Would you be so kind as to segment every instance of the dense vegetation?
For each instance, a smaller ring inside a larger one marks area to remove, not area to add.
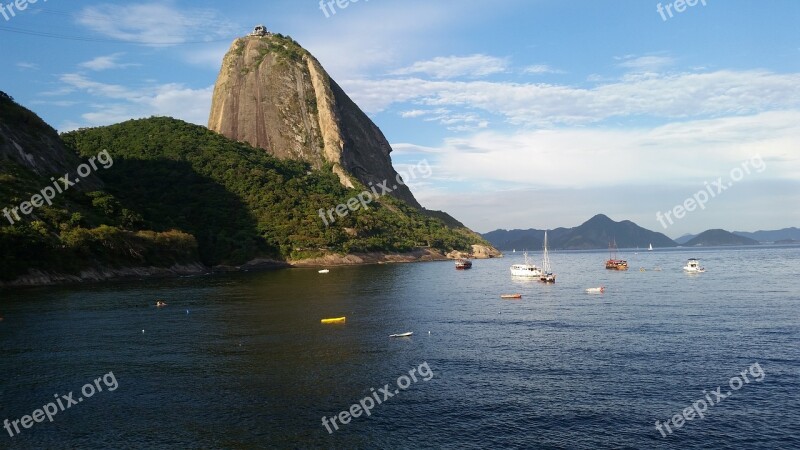
[[[129,231],[129,218],[136,215],[127,210],[109,211],[110,198],[102,192],[85,192],[71,190],[56,198],[52,206],[43,206],[12,226],[5,217],[0,217],[0,280],[11,280],[27,272],[28,268],[73,273],[89,267],[170,266],[177,263],[197,262],[198,258],[197,244],[193,236],[176,230],[167,230],[159,233],[143,230]],[[4,207],[20,204],[49,183],[48,179],[36,176],[26,169],[11,161],[0,159],[0,204]]]
[[[63,136],[65,143],[85,158],[107,149],[114,158],[114,167],[98,174],[105,183],[109,199],[115,206],[112,211],[125,209],[136,212],[136,220],[126,224],[159,231],[178,229],[196,236],[203,262],[207,264],[229,263],[238,264],[258,256],[296,258],[318,255],[324,252],[407,251],[418,246],[430,246],[440,250],[465,249],[480,239],[467,231],[448,229],[441,220],[426,216],[402,202],[387,196],[340,219],[326,227],[317,210],[332,208],[356,195],[364,189],[345,189],[328,167],[318,172],[303,162],[277,159],[262,150],[230,140],[204,128],[169,118],[151,118],[69,133]]]
[[[113,158],[113,166],[95,173],[106,184],[103,190],[87,192],[71,189],[18,224],[0,226],[0,275],[9,280],[32,268],[74,271],[93,265],[165,265],[199,260],[206,264],[240,264],[256,257],[297,258],[316,256],[329,252],[406,251],[424,245],[443,251],[468,250],[472,243],[484,242],[469,230],[448,228],[440,219],[427,216],[388,195],[343,217],[339,217],[328,227],[319,216],[318,210],[334,208],[365,189],[345,189],[328,167],[314,171],[304,162],[276,159],[266,152],[226,138],[201,127],[169,118],[153,118],[67,133],[61,137],[68,148],[85,160],[107,149]],[[0,159],[0,203],[13,206],[28,198],[50,182],[13,162]]]

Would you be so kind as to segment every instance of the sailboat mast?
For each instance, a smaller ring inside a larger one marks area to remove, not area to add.
[[[544,273],[546,274],[550,272],[550,265],[548,252],[547,241],[547,232],[546,230],[544,235],[543,252],[543,261],[542,268]]]

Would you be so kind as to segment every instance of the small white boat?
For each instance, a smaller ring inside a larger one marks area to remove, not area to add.
[[[599,287],[595,287],[586,289],[586,292],[589,293],[604,293],[605,289],[604,285]]]
[[[406,333],[401,333],[389,335],[389,337],[394,338],[404,337],[408,337],[413,335],[413,332],[404,332]]]
[[[704,267],[701,267],[698,260],[695,258],[690,258],[687,263],[687,265],[683,267],[683,270],[688,273],[700,273],[705,272]]]
[[[530,261],[528,256],[527,251],[523,252],[524,260],[524,264],[515,264],[510,267],[510,269],[512,276],[517,277],[534,278],[539,279],[544,273],[534,264]]]
[[[648,250],[651,251],[653,250],[653,247],[651,243],[650,242]]]
[[[330,272],[330,270],[328,269],[321,269],[323,270],[319,270],[318,273],[322,274],[326,274]]]

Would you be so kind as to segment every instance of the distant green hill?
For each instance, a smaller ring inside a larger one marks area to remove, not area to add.
[[[737,235],[721,229],[710,229],[699,234],[684,244],[684,246],[718,246],[741,245],[759,245],[758,241],[742,236]]]
[[[327,227],[317,211],[337,207],[366,189],[363,185],[351,190],[342,186],[330,167],[315,171],[305,162],[278,159],[259,149],[231,140],[205,128],[169,118],[134,120],[111,126],[80,130],[59,136],[33,113],[17,105],[8,95],[0,99],[0,151],[0,167],[0,209],[20,204],[53,182],[49,178],[63,175],[62,167],[74,167],[106,149],[113,160],[113,166],[95,171],[82,185],[76,185],[13,225],[0,216],[0,280],[10,281],[33,269],[71,274],[89,268],[162,267],[190,263],[239,265],[255,258],[300,259],[334,253],[380,252],[405,252],[421,246],[444,252],[454,250],[470,252],[472,244],[489,244],[453,219],[449,228],[440,218],[450,218],[446,214],[433,211],[420,211],[388,195],[340,218]],[[15,159],[14,144],[24,141],[26,158]],[[38,162],[60,161],[56,170]],[[48,147],[36,147],[45,140]]]

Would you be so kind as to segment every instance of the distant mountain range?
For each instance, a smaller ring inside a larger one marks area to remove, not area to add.
[[[800,229],[795,227],[791,227],[778,230],[761,230],[753,232],[734,231],[732,234],[755,240],[762,243],[782,243],[778,241],[785,241],[800,240]],[[679,244],[683,245],[687,243],[698,235],[686,234],[674,240]]]
[[[577,227],[569,228],[560,227],[548,231],[548,246],[553,249],[571,250],[608,248],[610,242],[614,240],[619,248],[646,248],[651,244],[656,248],[687,246],[757,245],[761,242],[770,242],[794,240],[800,240],[800,228],[786,228],[782,230],[747,232],[730,232],[719,229],[711,229],[696,235],[688,234],[673,240],[661,233],[648,230],[628,220],[617,222],[602,214],[598,214]],[[526,249],[539,249],[543,246],[544,230],[532,229],[518,229],[510,230],[500,229],[483,234],[483,237],[499,250]]]
[[[632,248],[637,247],[646,248],[651,244],[655,247],[674,247],[678,244],[664,234],[645,229],[628,220],[617,222],[602,214],[598,214],[577,227],[548,230],[548,247],[555,249],[589,249],[608,248],[610,242],[615,241],[619,248]],[[540,249],[543,244],[544,230],[528,229],[530,230],[496,230],[482,235],[494,246],[500,250],[521,249]]]
[[[779,230],[771,230],[769,231],[761,230],[754,232],[749,232],[733,231],[734,234],[756,240],[762,242],[774,242],[782,240],[800,240],[800,229],[795,227],[787,228]]]

